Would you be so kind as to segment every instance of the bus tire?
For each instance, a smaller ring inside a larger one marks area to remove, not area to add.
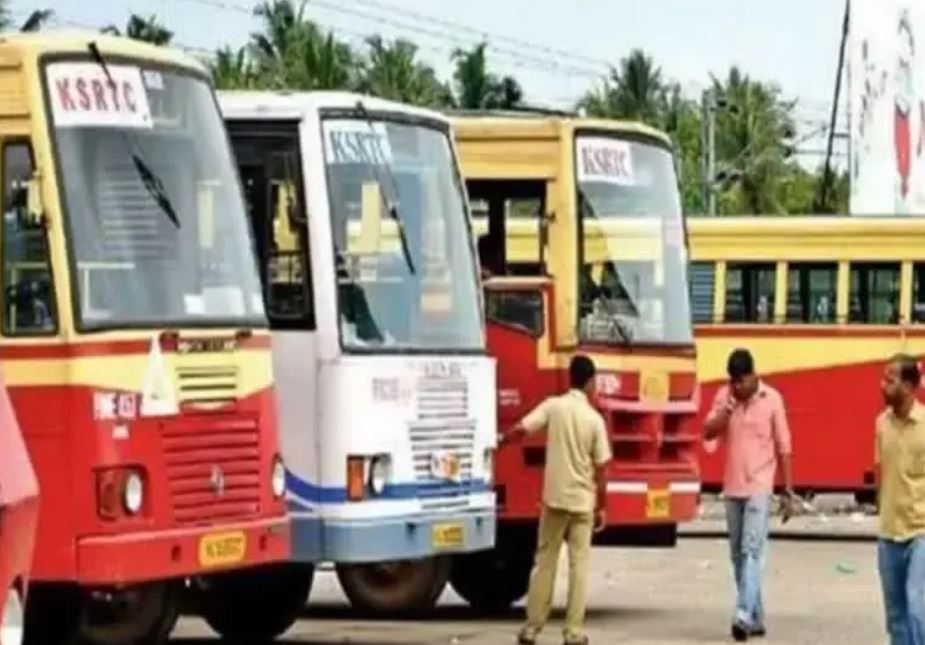
[[[336,569],[337,576],[344,592],[353,607],[363,613],[375,615],[414,614],[428,611],[435,606],[449,579],[451,562],[448,557],[432,557],[418,560],[362,564],[337,564]]]
[[[533,551],[528,549],[519,553],[496,548],[491,550],[457,556],[454,560],[450,583],[454,590],[476,610],[480,612],[493,613],[505,612],[527,593],[533,561]]]
[[[283,634],[296,622],[306,606],[313,583],[314,569],[313,565],[276,564],[247,570],[212,576],[201,582],[199,605],[203,617],[210,627],[226,641],[233,643],[250,644],[268,642]]]
[[[161,582],[135,586],[120,590],[96,590],[82,589],[72,585],[38,585],[31,589],[26,612],[26,645],[35,645],[159,645],[166,642],[177,621],[179,585]]]
[[[37,584],[33,583],[30,587],[25,616],[25,645],[44,645],[50,643],[56,643],[62,645],[75,645],[77,637],[80,618],[80,590],[75,586],[43,583]]]

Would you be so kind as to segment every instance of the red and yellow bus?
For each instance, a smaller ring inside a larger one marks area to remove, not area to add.
[[[695,517],[700,488],[697,449],[701,435],[694,419],[699,405],[687,285],[685,235],[671,144],[664,134],[638,124],[557,116],[461,115],[454,122],[484,273],[491,275],[484,286],[489,351],[498,359],[498,424],[503,432],[544,398],[567,389],[569,361],[577,353],[589,354],[598,366],[597,405],[606,419],[615,459],[608,465],[607,504],[608,526],[598,543],[674,545],[678,523]],[[475,605],[506,606],[526,593],[540,508],[545,448],[542,437],[499,449],[494,470],[499,510],[496,549],[458,559],[450,582],[460,594]]]
[[[22,645],[24,636],[24,613],[33,549],[38,510],[38,490],[37,481],[11,404],[4,384],[0,378],[0,645]]]
[[[160,642],[173,626],[184,580],[193,580],[209,622],[227,636],[272,634],[283,617],[260,573],[289,556],[289,534],[283,498],[285,471],[279,457],[269,335],[241,190],[209,77],[200,64],[175,51],[97,33],[10,34],[0,41],[0,197],[4,206],[0,242],[0,347],[8,388],[42,491],[25,636],[27,642],[64,644],[73,640],[110,645]]]
[[[853,492],[861,501],[872,501],[874,480],[874,420],[883,407],[879,385],[885,361],[899,351],[925,355],[925,220],[918,218],[815,217],[690,218],[688,222],[691,248],[691,296],[698,356],[698,372],[706,405],[724,380],[726,356],[738,345],[752,350],[762,378],[781,391],[786,403],[794,443],[793,472],[795,487],[804,492]],[[710,489],[721,488],[723,450],[702,452],[703,483]]]

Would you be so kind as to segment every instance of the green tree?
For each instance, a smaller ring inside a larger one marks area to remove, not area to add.
[[[587,94],[578,104],[591,116],[637,120],[659,126],[669,98],[668,89],[663,81],[661,69],[643,50],[636,49],[620,61],[618,66],[611,69],[609,77],[604,79],[600,86]],[[676,98],[680,98],[680,89]]]
[[[129,38],[157,45],[169,45],[174,35],[154,14],[147,18],[133,13],[129,18],[124,30],[124,35]],[[123,36],[123,31],[111,24],[102,31]]]
[[[417,46],[411,42],[400,38],[388,44],[379,36],[374,36],[367,39],[368,52],[362,62],[358,87],[359,91],[388,99],[418,105],[433,107],[445,107],[452,104],[452,94],[449,88],[439,81],[433,68],[417,60]]]
[[[716,143],[718,167],[728,172],[736,171],[740,178],[731,189],[720,195],[719,204],[721,213],[743,214],[780,214],[788,212],[782,200],[791,167],[787,161],[788,154],[785,142],[796,131],[792,116],[794,104],[784,101],[777,86],[752,80],[737,67],[732,67],[724,81],[713,77],[712,94],[717,104],[723,107],[716,112]]]
[[[260,79],[255,67],[250,59],[248,50],[245,46],[235,50],[230,47],[225,47],[218,50],[214,59],[209,66],[217,89],[253,89],[260,86]]]
[[[13,21],[9,6],[9,0],[0,0],[0,31],[8,31],[16,29],[22,32],[31,32],[41,30],[49,21],[54,16],[54,12],[49,9],[42,9],[34,10],[27,18],[22,25],[16,26]]]
[[[348,45],[336,39],[332,33],[324,33],[318,25],[306,19],[304,15],[305,2],[296,7],[291,0],[275,0],[265,2],[257,7],[254,12],[264,25],[262,31],[252,34],[251,45],[257,71],[272,87],[298,89],[345,89],[354,86],[358,66],[356,58]]]
[[[523,91],[517,80],[510,76],[499,78],[488,70],[486,51],[487,43],[482,43],[469,50],[457,49],[452,56],[455,63],[454,80],[456,94],[455,101],[458,106],[465,109],[512,109],[519,106],[523,99]]]

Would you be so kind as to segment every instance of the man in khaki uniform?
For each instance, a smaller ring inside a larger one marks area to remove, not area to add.
[[[875,455],[879,494],[880,538],[878,545],[878,560],[890,645],[925,645],[925,407],[915,398],[922,377],[915,357],[900,355],[893,358],[886,367],[881,387],[887,408],[877,419]]]
[[[606,489],[604,468],[612,457],[604,420],[588,401],[594,390],[595,365],[587,356],[575,356],[570,365],[570,390],[566,394],[546,399],[501,440],[506,442],[547,428],[546,464],[544,476],[543,507],[540,523],[536,556],[528,593],[527,622],[519,634],[518,642],[523,645],[532,645],[546,622],[549,615],[559,554],[563,541],[567,541],[570,567],[568,599],[564,637],[566,645],[581,645],[589,643],[583,629],[592,532],[604,528]]]

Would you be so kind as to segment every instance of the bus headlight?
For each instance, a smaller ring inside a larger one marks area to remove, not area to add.
[[[494,458],[495,450],[492,448],[487,448],[484,453],[484,468],[486,481],[489,486],[493,485],[494,473]]]
[[[285,494],[286,478],[285,468],[281,457],[275,457],[271,471],[271,487],[272,493],[275,498],[280,498]]]
[[[389,477],[390,463],[389,456],[381,455],[373,458],[370,465],[369,476],[369,487],[371,492],[376,496],[382,496]]]
[[[128,514],[135,515],[141,511],[144,500],[144,485],[142,477],[135,471],[127,473],[124,480],[123,497],[123,505]]]

